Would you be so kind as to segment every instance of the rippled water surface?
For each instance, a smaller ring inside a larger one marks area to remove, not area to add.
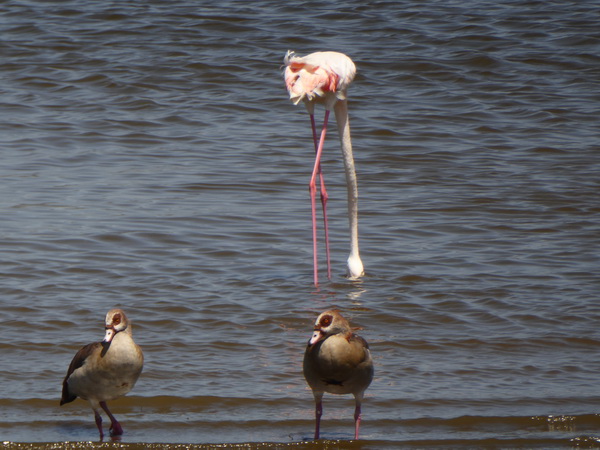
[[[277,2],[273,1],[170,2],[8,1],[0,5],[0,207],[1,293],[0,440],[30,443],[98,440],[89,404],[81,400],[59,407],[61,383],[73,354],[84,344],[103,338],[103,317],[112,306],[124,307],[134,324],[134,336],[145,352],[145,370],[131,394],[110,404],[125,430],[122,445],[138,449],[152,444],[273,443],[279,448],[310,445],[314,424],[312,396],[302,376],[302,355],[317,313],[337,306],[371,344],[376,374],[364,401],[361,442],[353,444],[352,398],[325,396],[322,432],[327,448],[469,447],[559,447],[599,445],[600,301],[600,33],[596,2],[480,1]],[[310,211],[307,184],[314,159],[308,114],[288,101],[281,75],[282,59],[289,48],[303,54],[319,50],[338,50],[353,57],[359,72],[348,94],[360,196],[360,245],[367,276],[355,283],[344,278],[348,241],[344,175],[335,131],[330,133],[322,165],[329,186],[333,279],[313,286]]]

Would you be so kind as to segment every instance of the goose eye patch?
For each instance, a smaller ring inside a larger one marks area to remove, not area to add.
[[[320,324],[322,327],[326,327],[330,325],[332,322],[332,317],[328,315],[329,316],[325,316],[321,319]]]

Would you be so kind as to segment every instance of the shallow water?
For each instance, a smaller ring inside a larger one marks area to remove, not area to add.
[[[371,345],[377,371],[364,403],[360,443],[352,443],[352,398],[325,396],[322,448],[479,447],[553,447],[598,445],[600,395],[598,391],[600,224],[600,35],[594,2],[370,2],[223,2],[209,7],[182,0],[172,2],[10,1],[0,6],[0,133],[1,293],[0,440],[35,444],[97,441],[93,415],[85,401],[58,406],[62,379],[72,357],[80,346],[103,337],[103,317],[113,305],[125,308],[134,324],[134,336],[145,352],[145,371],[132,392],[110,406],[125,428],[122,445],[129,448],[156,443],[306,446],[313,433],[313,400],[301,374],[302,355],[317,313],[338,306]],[[359,72],[348,94],[360,196],[360,245],[367,276],[357,283],[343,278],[348,242],[344,179],[336,133],[330,133],[322,166],[328,183],[333,270],[332,282],[326,281],[322,254],[320,288],[313,287],[310,209],[307,188],[313,155],[308,115],[288,101],[281,77],[282,58],[289,48],[301,54],[327,49],[345,52],[354,59]]]

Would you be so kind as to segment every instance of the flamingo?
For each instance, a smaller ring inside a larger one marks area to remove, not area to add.
[[[288,51],[284,59],[285,69],[284,73],[285,83],[291,100],[295,105],[303,101],[310,116],[316,158],[309,184],[311,203],[313,238],[313,251],[314,285],[318,286],[317,226],[316,215],[316,207],[317,177],[320,181],[320,193],[324,223],[328,279],[331,279],[331,271],[327,213],[326,209],[328,197],[321,167],[321,160],[330,112],[334,111],[341,145],[348,195],[348,212],[350,235],[350,252],[347,262],[347,277],[354,280],[364,275],[364,268],[359,254],[358,237],[358,209],[357,205],[358,193],[356,175],[352,150],[346,93],[348,87],[354,78],[356,71],[355,65],[347,55],[334,51],[316,52],[303,57],[298,56],[292,51]],[[318,139],[314,115],[315,103],[324,104],[325,110],[323,126]]]

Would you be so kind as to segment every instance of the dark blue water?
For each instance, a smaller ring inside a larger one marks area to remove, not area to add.
[[[71,359],[80,346],[102,338],[104,314],[115,305],[127,310],[147,362],[135,390],[110,406],[126,430],[121,443],[141,448],[152,443],[194,444],[227,443],[298,445],[312,437],[314,404],[301,370],[302,355],[318,312],[338,306],[371,344],[376,376],[364,399],[361,443],[352,443],[352,398],[325,396],[322,437],[343,448],[456,447],[568,447],[597,445],[598,426],[600,248],[600,37],[596,2],[324,2],[224,1],[211,6],[184,0],[171,2],[9,1],[0,5],[0,252],[2,337],[0,347],[0,439],[28,443],[94,441],[98,437],[91,410],[83,400],[59,408],[61,383]],[[314,288],[308,183],[314,156],[308,114],[288,101],[280,68],[288,48],[302,54],[320,50],[343,51],[353,59],[359,72],[349,91],[350,120],[359,184],[359,236],[366,277],[355,283],[344,278],[348,244],[345,183],[337,137],[330,132],[322,165],[328,182],[333,278]]]

